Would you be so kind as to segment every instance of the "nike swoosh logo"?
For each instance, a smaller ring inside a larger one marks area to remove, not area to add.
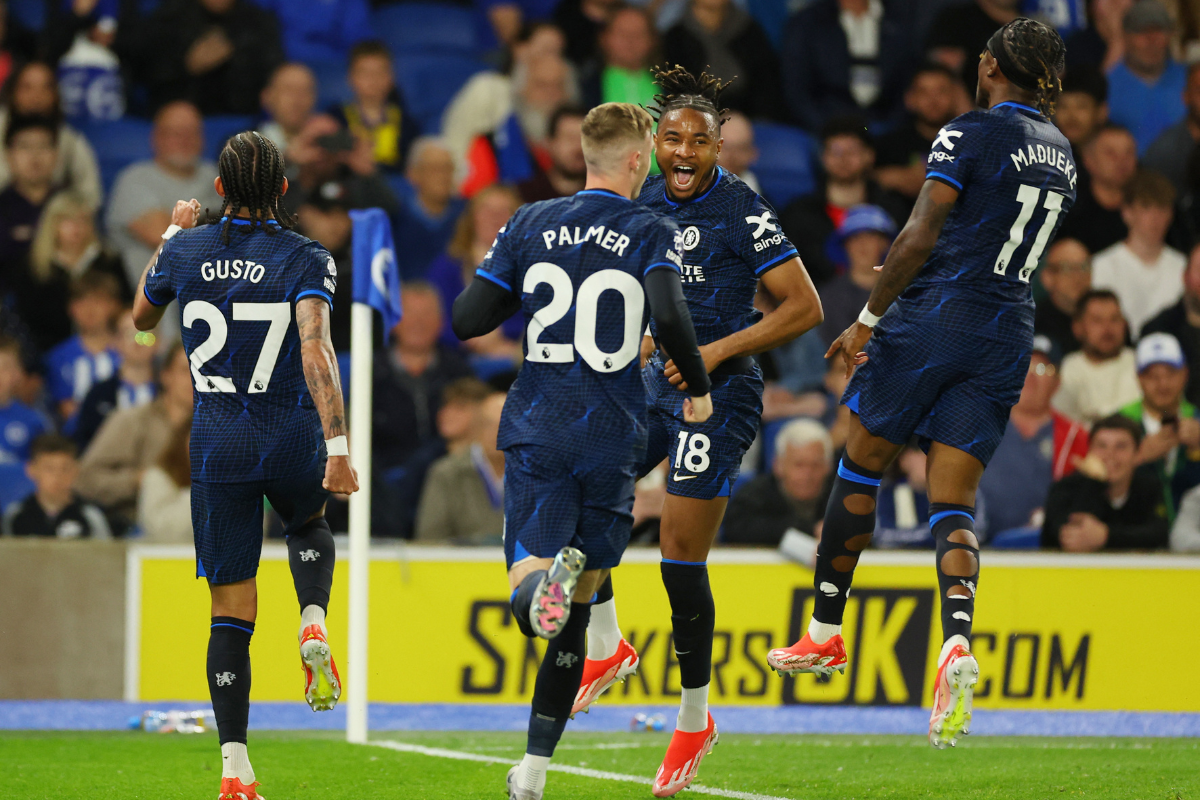
[[[677,482],[687,480],[694,479],[700,476],[695,475],[682,476],[676,471],[673,475],[673,480]]]

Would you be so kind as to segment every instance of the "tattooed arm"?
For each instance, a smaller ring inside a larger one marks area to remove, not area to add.
[[[329,439],[348,434],[338,364],[330,338],[329,316],[330,310],[328,303],[318,297],[305,297],[296,304],[296,320],[301,342],[301,353],[305,379],[321,420],[325,438]],[[332,456],[327,459],[324,489],[335,493],[348,494],[358,490],[357,476],[348,456]]]
[[[941,181],[930,179],[925,182],[909,220],[890,248],[878,280],[870,295],[867,306],[870,313],[881,317],[894,301],[908,286],[925,264],[940,235],[945,222],[959,195],[958,190]],[[863,350],[874,329],[856,321],[830,345],[826,359],[840,353],[845,363],[848,377],[855,366],[864,363],[868,359]]]

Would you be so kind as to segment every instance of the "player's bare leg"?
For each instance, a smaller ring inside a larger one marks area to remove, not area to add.
[[[664,506],[660,530],[661,572],[671,606],[675,650],[680,667],[681,704],[674,734],[652,788],[655,797],[669,797],[687,787],[696,775],[701,761],[717,742],[718,735],[715,722],[707,710],[715,619],[715,608],[709,581],[706,561],[724,516],[728,498],[722,497],[704,500],[668,494]]]
[[[556,621],[556,635],[550,639],[536,679],[532,701],[526,753],[521,762],[508,772],[506,785],[510,800],[540,800],[543,794],[549,762],[569,718],[571,705],[582,674],[584,658],[584,641],[590,614],[592,596],[609,571],[605,569],[575,572],[568,615]],[[537,635],[535,599],[550,595],[532,593],[527,587],[544,583],[558,571],[574,569],[570,562],[577,560],[581,568],[584,555],[573,548],[565,548],[555,559],[530,558],[514,565],[510,572],[510,584],[514,586],[513,607],[521,631],[531,637]]]
[[[831,674],[835,670],[844,672],[847,656],[840,632],[845,605],[860,553],[870,544],[875,527],[876,496],[882,474],[903,447],[869,433],[856,414],[851,417],[850,429],[845,453],[839,464],[825,514],[814,577],[816,589],[814,613],[804,636],[791,647],[772,650],[767,657],[769,665],[781,675],[803,673]]]
[[[222,753],[222,780],[219,800],[261,800],[246,748],[251,678],[249,647],[257,611],[257,592],[255,578],[235,583],[216,585],[210,583],[212,617],[206,670]]]
[[[939,749],[956,744],[959,737],[969,733],[974,687],[978,680],[978,664],[969,650],[975,596],[979,574],[979,545],[974,530],[974,501],[985,465],[964,451],[935,442],[930,447],[927,465],[930,505],[930,524],[935,538],[942,626],[944,643],[939,655],[929,734],[930,744]]]
[[[302,668],[305,678],[305,699],[314,711],[332,710],[340,698],[342,688],[338,671],[330,649],[325,621],[333,578],[336,557],[334,539],[322,509],[307,520],[287,537],[290,567],[301,611],[301,621],[298,637]]]

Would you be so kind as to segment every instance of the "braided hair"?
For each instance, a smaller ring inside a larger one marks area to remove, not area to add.
[[[1062,90],[1060,75],[1065,67],[1065,44],[1055,29],[1041,22],[1026,18],[1018,18],[999,29],[989,41],[987,49],[995,57],[1000,68],[1009,82],[1033,94],[1038,110],[1046,116],[1053,115],[1057,99]]]
[[[223,148],[218,161],[219,174],[225,190],[225,200],[220,212],[224,225],[222,233],[224,243],[228,245],[233,218],[243,207],[250,211],[251,231],[256,226],[273,233],[273,226],[265,224],[272,216],[282,228],[293,229],[296,220],[278,204],[283,190],[284,162],[278,146],[255,131],[247,131],[231,137]]]
[[[681,66],[676,64],[674,67],[655,67],[651,72],[662,93],[654,95],[653,104],[648,110],[658,123],[665,114],[675,110],[685,108],[713,115],[719,126],[728,119],[729,109],[721,108],[720,95],[733,81],[722,81],[714,75],[703,72],[697,77]]]

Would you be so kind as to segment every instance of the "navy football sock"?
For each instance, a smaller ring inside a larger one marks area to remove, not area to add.
[[[254,623],[231,617],[212,617],[207,655],[207,677],[221,745],[231,742],[246,744],[248,722],[251,676],[249,646],[254,629]]]
[[[929,509],[931,529],[936,541],[936,561],[940,592],[943,641],[957,634],[970,639],[974,612],[974,601],[979,575],[979,546],[974,530],[974,508],[970,506],[936,503],[931,503]]]
[[[542,578],[547,575],[548,570],[536,570],[525,577],[517,588],[513,590],[510,599],[511,609],[519,629],[526,637],[533,638],[537,635],[532,626],[530,616],[534,595]]]
[[[287,538],[290,567],[299,604],[302,611],[310,605],[316,605],[326,612],[332,585],[336,556],[334,539],[329,524],[323,516],[305,523]]]
[[[840,625],[859,555],[872,539],[876,520],[876,498],[882,474],[863,468],[844,456],[839,463],[825,514],[814,573],[814,583],[816,590],[813,620],[830,625]]]
[[[681,687],[685,689],[700,688],[710,683],[715,613],[715,607],[705,562],[685,562],[663,559],[660,566],[663,581],[671,605],[674,646],[680,668]]]
[[[585,636],[592,604],[575,602],[572,606],[570,618],[558,636],[548,642],[546,653],[539,668],[532,701],[526,753],[531,755],[551,757],[568,720],[583,674],[585,654]]]

